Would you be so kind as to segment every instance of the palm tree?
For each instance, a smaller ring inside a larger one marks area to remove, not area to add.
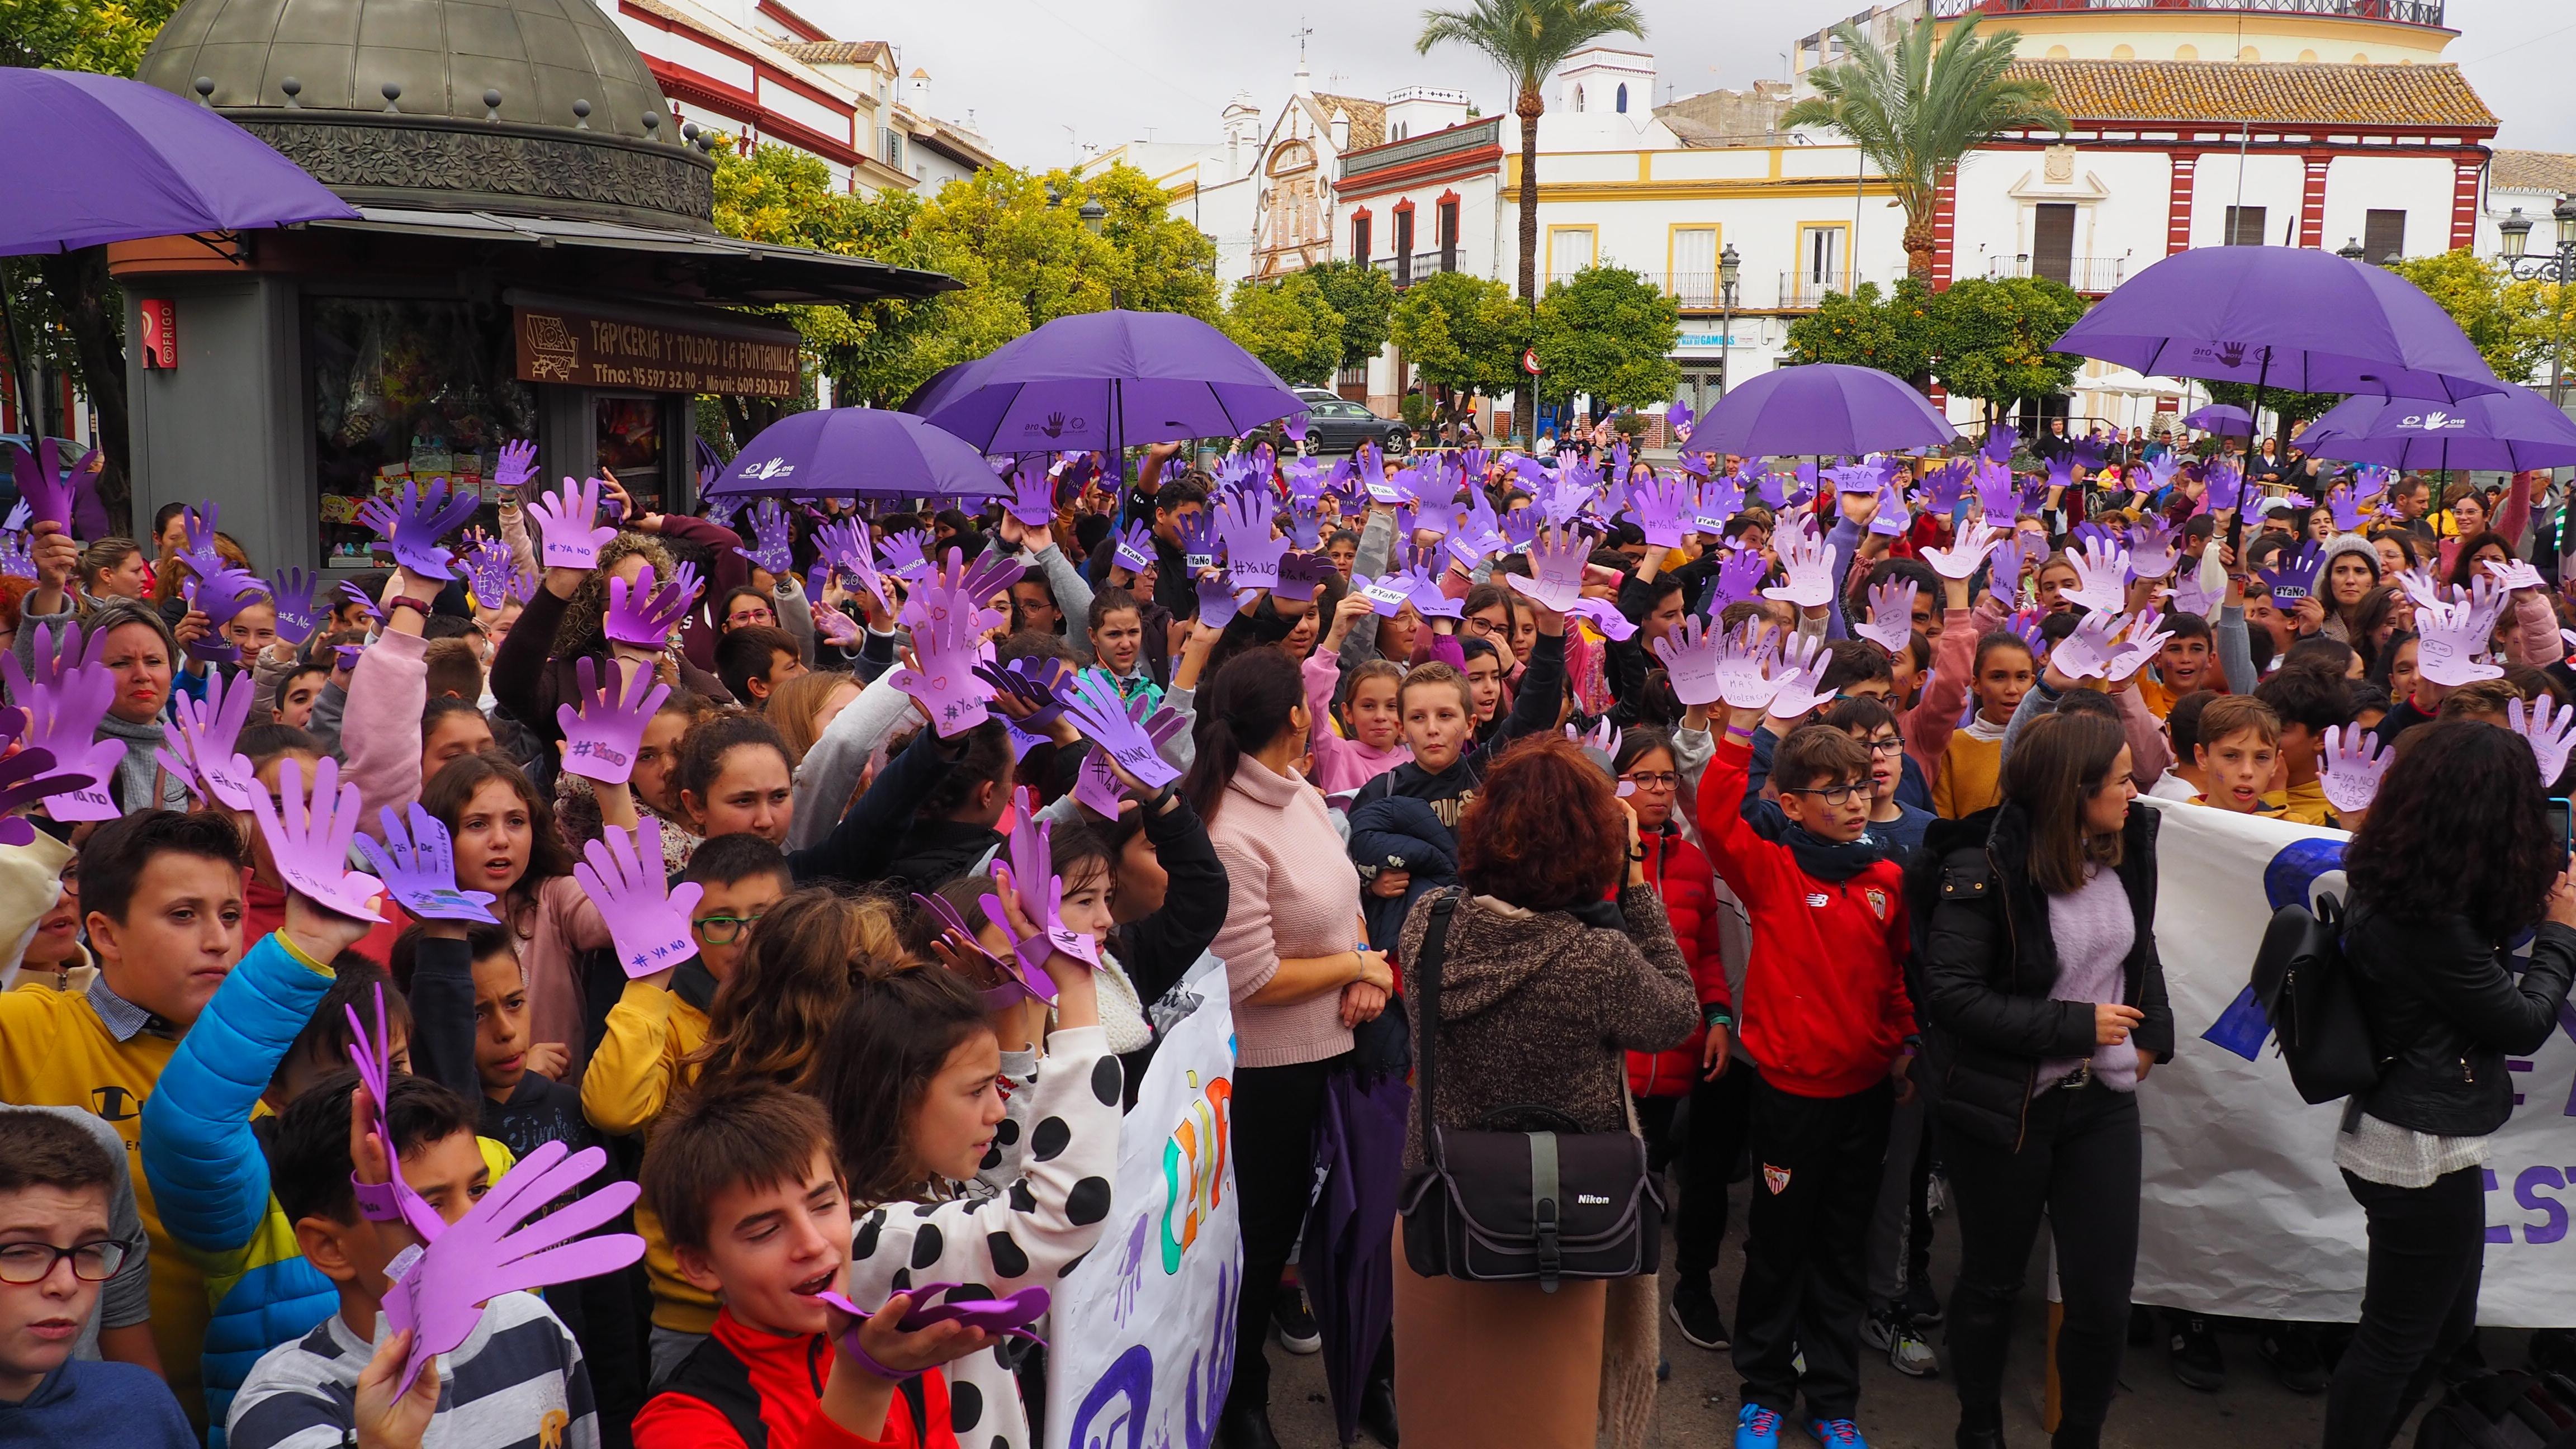
[[[1940,184],[1964,155],[2004,131],[2046,126],[2062,137],[2070,125],[2045,80],[2006,77],[2020,36],[2016,31],[1977,36],[1980,15],[1969,14],[1936,49],[1933,20],[1919,17],[1890,53],[1846,21],[1833,28],[1849,59],[1808,73],[1817,94],[1797,102],[1783,115],[1783,126],[1830,125],[1849,137],[1887,180],[1906,216],[1903,238],[1912,277],[1929,283],[1935,242],[1933,221]]]
[[[1520,121],[1521,160],[1519,190],[1519,297],[1526,308],[1536,305],[1539,234],[1537,184],[1538,123],[1545,110],[1543,84],[1566,59],[1592,42],[1617,33],[1642,39],[1646,28],[1634,0],[1475,0],[1472,10],[1425,10],[1416,53],[1425,54],[1441,43],[1457,42],[1480,52],[1500,67],[1515,96],[1514,110]],[[1532,387],[1524,381],[1515,414],[1536,438]]]

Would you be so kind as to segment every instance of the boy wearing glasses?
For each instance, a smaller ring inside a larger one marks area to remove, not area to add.
[[[113,1216],[125,1172],[115,1148],[67,1111],[11,1110],[0,1114],[0,1442],[133,1445],[151,1449],[182,1449],[197,1442],[169,1389],[151,1370],[126,1363],[93,1361],[80,1353],[93,1338],[104,1284],[113,1314],[145,1308],[142,1235],[129,1187],[123,1190],[123,1238]]]
[[[791,868],[778,847],[758,835],[739,833],[708,838],[692,855],[681,877],[702,887],[703,895],[691,913],[691,931],[699,954],[673,968],[630,980],[607,1016],[606,1033],[584,1070],[579,1096],[584,1115],[601,1133],[617,1135],[642,1132],[660,1118],[669,1101],[695,1082],[699,1066],[690,1059],[707,1041],[710,1008],[717,989],[732,973],[760,917],[792,888]],[[667,1236],[648,1201],[635,1208],[635,1230],[647,1240],[646,1270],[652,1291],[653,1382],[690,1352],[714,1327],[718,1306],[712,1294],[682,1275]]]
[[[1786,824],[1777,841],[1765,839],[1743,816],[1753,737],[1763,709],[1731,709],[1700,786],[1700,821],[1711,863],[1749,911],[1754,942],[1738,1011],[1737,1040],[1755,1070],[1747,1142],[1759,1172],[1752,1194],[1733,1353],[1744,1390],[1735,1449],[1772,1449],[1803,1395],[1803,1423],[1820,1443],[1857,1445],[1858,1362],[1865,1308],[1864,1246],[1879,1193],[1893,1107],[1914,1091],[1906,1075],[1918,1031],[1902,974],[1908,939],[1901,870],[1869,827],[1876,770],[1867,744],[1830,724],[1796,727],[1796,713],[1769,721],[1779,736],[1772,776]]]

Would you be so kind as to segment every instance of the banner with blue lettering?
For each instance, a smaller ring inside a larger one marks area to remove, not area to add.
[[[2194,806],[2140,801],[2161,811],[2157,940],[2176,1023],[2177,1059],[2154,1069],[2139,1091],[2144,1133],[2144,1193],[2135,1300],[2207,1313],[2302,1321],[2357,1320],[2365,1273],[2366,1223],[2331,1158],[2342,1104],[2308,1105],[2296,1094],[2247,985],[2251,962],[2273,910],[2327,892],[2349,897],[2340,863],[2347,834]],[[2576,1325],[2576,1246],[2567,1242],[2576,1146],[2576,1013],[2561,1009],[2561,1030],[2533,1057],[2509,1061],[2517,1092],[2513,1117],[2493,1139],[2486,1171],[2488,1243],[2480,1305],[2481,1323],[2519,1327]]]
[[[1058,1286],[1047,1331],[1050,1346],[1045,1443],[1054,1449],[1208,1449],[1231,1376],[1241,1256],[1230,1137],[1230,1103],[1236,1044],[1223,965],[1208,955],[1166,1005],[1195,995],[1187,1016],[1170,1022],[1157,1005],[1161,1042],[1122,1126],[1114,1212],[1100,1243]]]

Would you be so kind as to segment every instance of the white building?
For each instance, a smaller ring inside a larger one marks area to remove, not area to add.
[[[936,119],[928,108],[928,74],[917,69],[899,92],[896,53],[886,41],[839,41],[776,0],[598,0],[637,47],[682,123],[727,133],[744,151],[756,144],[786,145],[823,159],[836,184],[863,195],[939,184],[996,159],[970,125]]]

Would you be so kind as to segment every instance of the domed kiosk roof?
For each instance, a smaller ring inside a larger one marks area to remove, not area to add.
[[[137,78],[221,110],[354,202],[454,210],[495,209],[711,230],[713,162],[681,137],[655,80],[633,45],[592,0],[188,0],[162,29],[140,66]]]

